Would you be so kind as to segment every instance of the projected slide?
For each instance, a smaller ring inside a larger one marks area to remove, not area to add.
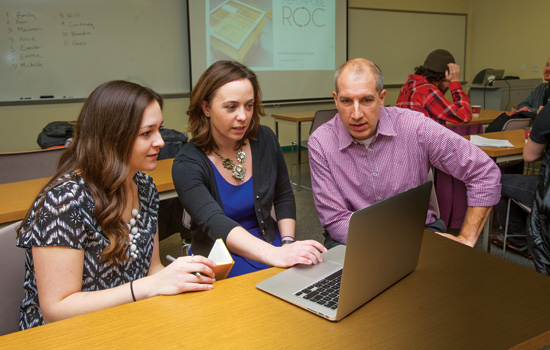
[[[193,86],[207,67],[219,60],[236,60],[255,71],[261,86],[263,101],[289,101],[323,99],[332,99],[332,92],[334,85],[334,72],[347,58],[347,1],[343,0],[193,0],[188,2],[189,11],[191,79]]]
[[[207,7],[205,12],[207,59],[207,65],[221,59],[231,59],[239,61],[257,71],[264,70],[291,71],[298,70],[335,70],[335,35],[336,31],[335,0],[249,0],[245,2],[236,0],[211,0],[205,2]]]

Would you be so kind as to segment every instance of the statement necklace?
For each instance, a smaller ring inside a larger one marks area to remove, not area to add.
[[[246,159],[246,155],[242,148],[237,152],[236,160],[240,163],[236,165],[231,159],[222,156],[215,150],[212,151],[221,158],[224,169],[232,170],[232,176],[237,179],[243,181],[245,176],[246,170],[242,164]]]
[[[139,204],[136,198],[132,188],[132,206],[134,207],[131,212],[132,217],[129,224],[127,224],[129,231],[129,254],[131,258],[136,259],[138,255],[137,245],[137,241],[140,236],[140,234],[137,226],[137,222],[141,217],[137,208],[139,208]]]

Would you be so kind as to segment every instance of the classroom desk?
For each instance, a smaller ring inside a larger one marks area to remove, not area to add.
[[[296,183],[298,192],[301,190],[301,130],[302,124],[306,123],[310,123],[314,120],[315,111],[307,111],[305,112],[301,112],[278,114],[272,114],[271,116],[275,121],[275,130],[277,138],[279,139],[279,123],[295,124],[296,130],[296,139],[298,151],[297,170],[297,181]]]
[[[477,117],[472,117],[471,121],[466,123],[455,124],[453,123],[449,123],[449,125],[462,125],[481,124],[485,125],[485,126],[489,124],[493,121],[501,114],[505,112],[506,111],[498,110],[486,109],[482,109],[479,116]]]
[[[338,323],[328,321],[256,289],[255,284],[281,271],[275,268],[217,282],[212,291],[151,298],[0,337],[0,348],[51,349],[105,348],[114,349],[207,349],[318,349],[506,349],[549,330],[548,316],[550,312],[550,279],[538,273],[437,235],[425,230],[418,268],[414,272]]]
[[[23,218],[38,193],[44,185],[48,182],[50,178],[40,178],[31,180],[2,184],[0,184],[0,198],[3,198],[0,202],[0,226]],[[158,190],[160,199],[165,199],[177,196],[172,179],[171,171],[173,162],[173,158],[157,161],[157,167],[154,171],[146,172],[152,176]]]
[[[498,147],[478,147],[481,149],[488,155],[495,160],[496,164],[514,160],[522,159],[522,155],[525,144],[525,129],[518,129],[512,130],[497,132],[486,133],[478,135],[486,138],[495,139],[508,140],[515,146],[502,148]],[[470,139],[469,135],[464,137]]]

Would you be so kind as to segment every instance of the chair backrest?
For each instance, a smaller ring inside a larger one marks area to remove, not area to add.
[[[53,176],[57,168],[60,157],[66,148],[61,148],[33,150],[27,151],[0,152],[0,184],[34,179]]]
[[[437,218],[441,218],[440,212],[435,185],[433,169],[430,167],[427,178],[428,181],[432,181],[432,189],[430,197],[430,202],[434,207],[436,214]]]
[[[25,270],[25,250],[16,246],[16,228],[20,223],[20,221],[9,225],[0,229],[0,321],[0,336],[6,334],[18,331],[19,320],[20,316],[19,306],[24,297],[24,291],[23,286]]]
[[[326,110],[317,110],[314,116],[314,119],[310,128],[309,134],[311,135],[319,126],[333,118],[338,112],[338,110],[336,109],[330,109]]]
[[[514,118],[505,122],[505,123],[502,128],[502,132],[503,131],[509,130],[524,129],[529,127],[532,120],[531,118]]]

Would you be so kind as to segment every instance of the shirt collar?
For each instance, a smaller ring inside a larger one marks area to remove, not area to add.
[[[386,136],[394,136],[397,134],[395,130],[394,124],[392,123],[392,119],[390,118],[390,114],[391,108],[396,108],[394,107],[389,108],[385,107],[382,107],[380,115],[378,127],[377,131],[377,135],[380,134]]]

